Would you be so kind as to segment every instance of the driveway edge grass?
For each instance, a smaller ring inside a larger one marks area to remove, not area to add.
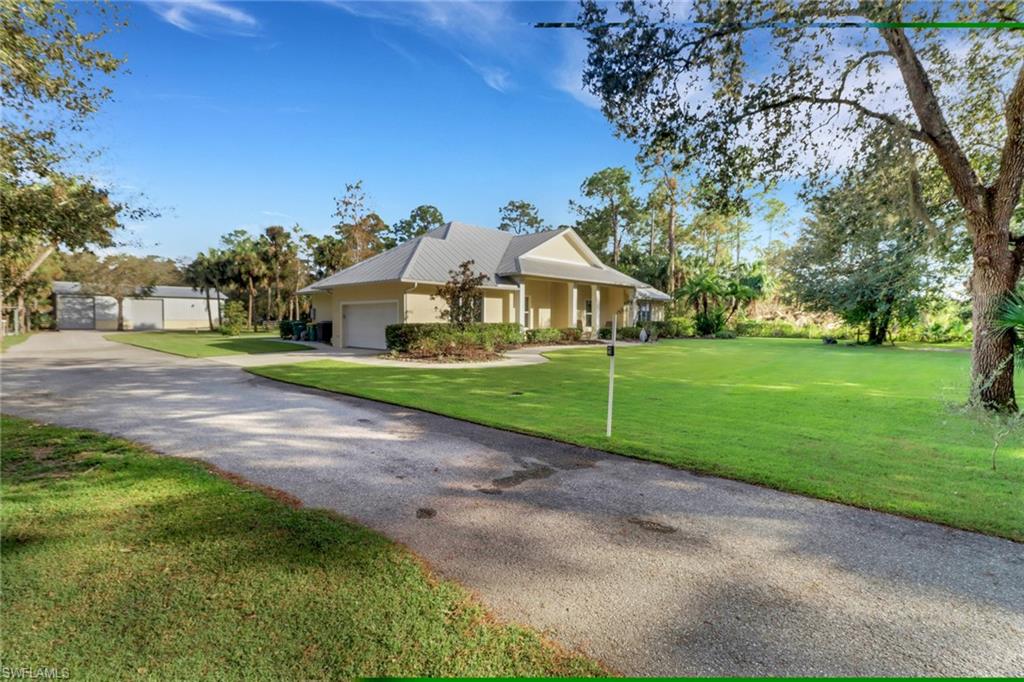
[[[320,387],[263,373],[295,363],[284,364],[245,368],[245,371],[263,379],[293,386],[326,395],[342,395],[465,422],[503,431],[542,439],[552,442],[583,448],[610,455],[666,466],[700,476],[712,476],[789,494],[874,512],[888,514],[912,520],[930,523],[955,530],[978,533],[1024,545],[1024,530],[1015,535],[992,529],[952,522],[922,514],[917,514],[897,507],[891,508],[861,504],[837,494],[832,494],[745,476],[727,469],[701,466],[697,464],[682,464],[667,460],[655,452],[639,447],[634,450],[616,447],[614,442],[609,442],[606,447],[599,447],[583,439],[556,436],[546,432],[497,422],[484,417],[457,415],[409,403],[371,396],[354,389],[345,390]]]
[[[168,331],[158,331],[152,332],[142,331],[140,332],[113,332],[102,337],[107,341],[191,359],[197,359],[235,355],[261,355],[277,353],[309,351],[312,347],[299,343],[282,340],[271,335],[253,335],[226,336],[209,332],[196,333]],[[214,351],[208,350],[219,344],[232,347]],[[157,339],[165,339],[168,343],[162,343]]]
[[[0,352],[6,351],[11,348],[22,343],[28,339],[34,332],[27,332],[29,333],[4,335],[0,341]]]
[[[305,507],[294,495],[249,481],[200,460],[163,456],[142,445],[89,430],[58,427],[3,415],[4,585],[8,624],[2,635],[6,665],[58,659],[75,675],[114,676],[145,671],[158,676],[201,670],[287,673],[301,666],[306,676],[490,676],[605,675],[609,671],[581,654],[569,652],[530,628],[500,621],[460,584],[439,577],[426,561],[399,543],[330,511]]]

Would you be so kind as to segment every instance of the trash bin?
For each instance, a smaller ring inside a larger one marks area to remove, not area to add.
[[[318,331],[318,338],[321,343],[330,344],[332,337],[332,321],[328,320],[317,323]]]

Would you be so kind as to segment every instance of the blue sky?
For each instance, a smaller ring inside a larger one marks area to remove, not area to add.
[[[554,225],[574,220],[567,207],[586,175],[609,165],[633,165],[636,147],[615,137],[592,97],[582,91],[580,76],[586,50],[574,31],[533,29],[530,22],[572,20],[578,7],[573,3],[461,3],[281,2],[228,3],[203,0],[186,4],[155,2],[123,5],[128,27],[107,39],[106,47],[126,57],[129,72],[114,79],[115,101],[103,109],[91,126],[89,143],[104,150],[90,171],[125,195],[142,192],[163,216],[132,228],[137,251],[182,258],[217,243],[220,235],[239,226],[254,231],[272,224],[298,225],[319,235],[330,230],[334,196],[340,195],[346,182],[363,179],[371,207],[392,223],[423,202],[437,205],[448,218],[489,226],[497,224],[498,208],[512,198],[535,202],[545,220]]]

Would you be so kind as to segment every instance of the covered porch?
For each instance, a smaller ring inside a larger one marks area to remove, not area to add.
[[[585,334],[595,336],[601,327],[610,325],[613,317],[618,315],[618,326],[632,325],[636,314],[634,309],[635,287],[528,277],[518,282],[518,290],[512,293],[513,309],[517,321],[526,329],[549,328],[581,328]]]

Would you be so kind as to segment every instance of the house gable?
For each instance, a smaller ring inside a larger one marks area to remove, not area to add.
[[[555,237],[544,242],[522,254],[519,258],[540,258],[558,261],[579,265],[601,267],[601,263],[597,258],[575,233],[570,230],[562,232]]]

